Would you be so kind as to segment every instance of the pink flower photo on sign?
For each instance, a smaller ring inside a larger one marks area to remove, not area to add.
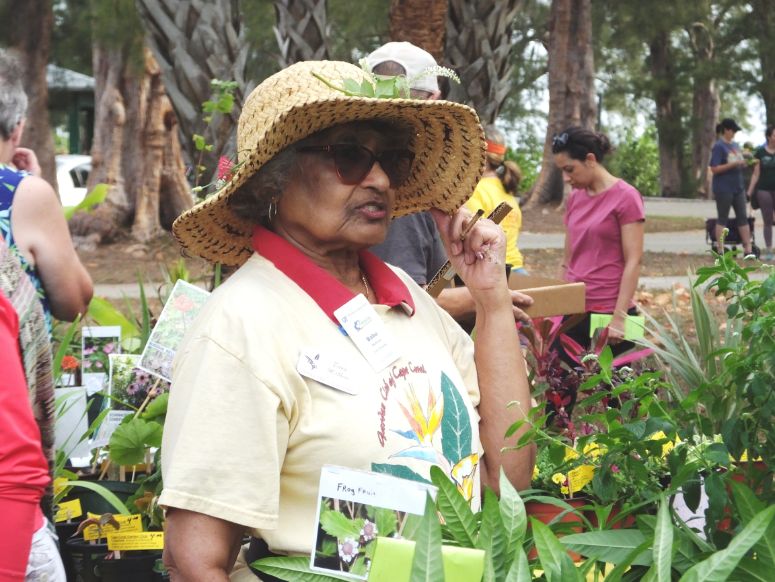
[[[205,290],[184,281],[178,279],[167,300],[160,316],[141,355],[138,367],[164,380],[171,381],[171,366],[176,351],[186,332],[190,328],[210,294]]]

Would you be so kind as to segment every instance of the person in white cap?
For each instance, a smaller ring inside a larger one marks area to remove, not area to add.
[[[428,212],[421,212],[393,219],[385,241],[370,250],[386,262],[397,266],[406,271],[415,282],[422,286],[427,285],[446,260],[445,252],[433,220]],[[422,74],[439,65],[430,53],[408,42],[390,42],[383,45],[367,56],[367,63],[372,72],[379,76],[394,76],[405,75],[410,85],[410,96],[415,99],[440,99],[441,93],[436,74]],[[453,289],[444,289],[437,298],[437,303],[463,325],[470,327],[475,317],[475,306],[469,292],[463,286]],[[528,317],[519,307],[532,304],[532,299],[513,290],[514,315],[518,320],[529,321]]]

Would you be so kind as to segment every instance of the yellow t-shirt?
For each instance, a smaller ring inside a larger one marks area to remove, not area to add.
[[[517,201],[515,197],[506,192],[501,181],[498,177],[484,177],[478,183],[472,196],[465,204],[466,208],[474,212],[481,208],[487,217],[501,202],[506,202],[514,208],[500,223],[506,235],[507,243],[505,262],[509,264],[515,269],[522,268],[524,264],[523,257],[518,248],[518,239],[522,221],[522,215]]]
[[[164,488],[160,504],[195,511],[247,526],[253,535],[263,538],[274,553],[308,554],[312,550],[321,466],[331,464],[429,480],[430,466],[437,465],[470,496],[472,508],[480,507],[480,477],[478,468],[483,453],[478,430],[479,392],[471,338],[403,271],[395,270],[410,292],[416,308],[411,318],[401,308],[373,305],[402,356],[383,371],[374,371],[355,346],[309,295],[265,258],[256,254],[210,297],[176,355],[162,447]],[[310,349],[326,351],[356,379],[354,395],[299,374],[299,358]]]

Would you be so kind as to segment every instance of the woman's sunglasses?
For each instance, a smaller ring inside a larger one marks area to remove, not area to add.
[[[559,153],[567,145],[570,135],[566,132],[559,134],[555,134],[552,139],[552,153]]]
[[[353,144],[334,144],[332,145],[308,146],[298,147],[296,151],[306,153],[323,152],[333,158],[337,174],[342,183],[346,185],[356,185],[363,181],[371,170],[375,162],[379,162],[380,166],[389,179],[391,187],[396,188],[404,184],[410,176],[414,154],[406,149],[389,149],[376,154],[364,146]]]

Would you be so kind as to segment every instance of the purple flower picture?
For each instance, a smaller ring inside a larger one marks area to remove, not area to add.
[[[137,367],[140,360],[140,355],[120,354],[111,354],[109,358],[110,366],[110,374],[109,391],[112,410],[137,410],[142,406],[146,399],[152,400],[161,394],[169,390],[169,382],[160,379]]]

